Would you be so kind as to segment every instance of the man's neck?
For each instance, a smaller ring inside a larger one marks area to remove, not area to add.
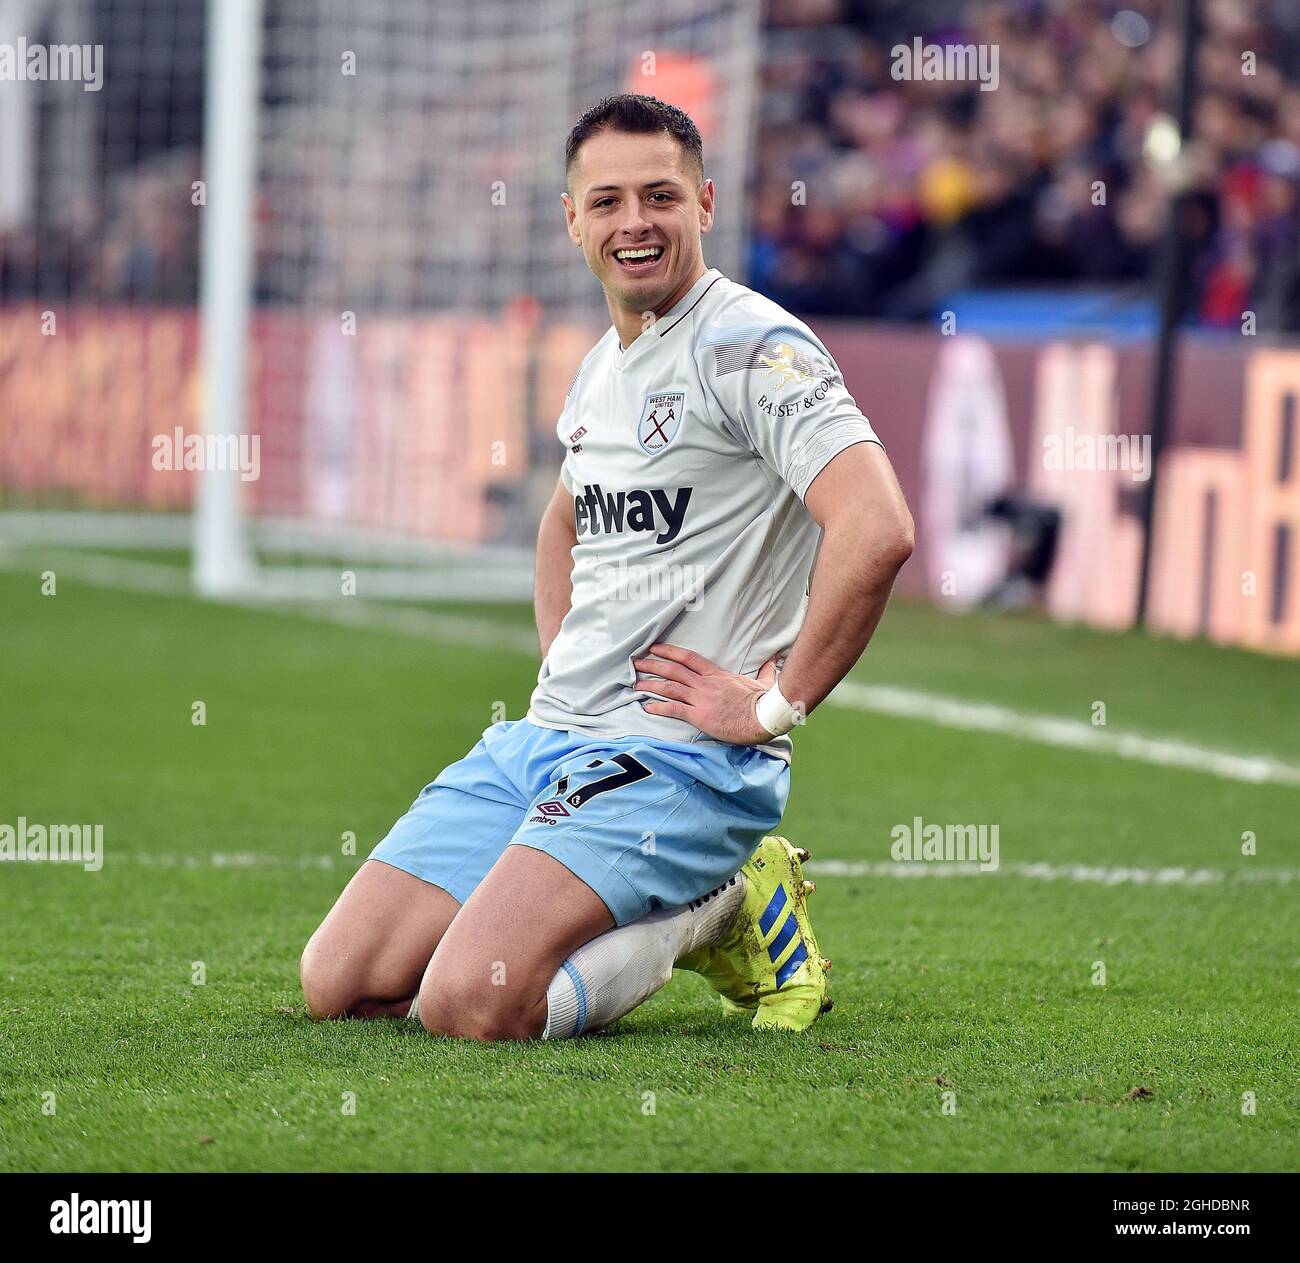
[[[644,331],[643,312],[628,310],[618,304],[607,294],[607,302],[613,323],[619,338],[621,347],[625,352]],[[671,310],[708,270],[702,258],[688,278],[667,298],[653,309],[656,318]]]

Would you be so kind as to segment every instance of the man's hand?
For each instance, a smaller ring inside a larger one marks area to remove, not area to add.
[[[755,701],[776,682],[778,655],[773,655],[761,668],[756,679],[726,672],[697,652],[668,644],[653,644],[649,652],[653,655],[632,659],[639,673],[636,688],[670,700],[642,703],[648,713],[682,719],[712,738],[740,745],[764,744],[772,740],[771,734],[756,720]]]

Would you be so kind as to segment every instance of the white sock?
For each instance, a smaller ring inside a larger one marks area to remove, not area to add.
[[[688,905],[656,912],[627,925],[611,929],[577,950],[562,965],[547,990],[548,1015],[543,1039],[567,1038],[605,1026],[638,1006],[669,981],[674,963],[688,952],[718,939],[732,922],[745,894],[745,877],[738,873],[717,889]]]

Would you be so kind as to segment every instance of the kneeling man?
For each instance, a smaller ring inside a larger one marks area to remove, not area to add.
[[[704,177],[700,134],[686,114],[651,97],[626,95],[603,100],[573,127],[566,152],[568,234],[603,287],[613,324],[582,362],[564,403],[556,434],[566,448],[560,481],[539,528],[535,609],[544,660],[526,719],[492,725],[473,750],[427,785],[353,878],[304,951],[301,973],[308,1008],[315,1017],[414,1016],[432,1033],[485,1040],[572,1037],[614,1022],[667,982],[675,965],[699,972],[756,1026],[803,1030],[828,1008],[826,969],[808,920],[802,851],[770,833],[782,818],[790,783],[791,729],[815,709],[861,656],[912,546],[912,522],[883,448],[820,339],[784,309],[704,265],[701,239],[714,222],[714,183]]]

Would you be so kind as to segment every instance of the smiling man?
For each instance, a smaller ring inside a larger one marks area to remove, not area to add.
[[[613,325],[584,359],[567,394],[556,432],[566,449],[559,485],[539,527],[535,607],[543,660],[527,718],[492,725],[475,748],[426,787],[351,881],[303,954],[301,982],[315,1017],[411,1015],[433,1033],[482,1039],[564,1038],[600,1028],[629,1012],[667,981],[674,966],[696,970],[757,1027],[804,1030],[830,1006],[823,961],[808,918],[801,862],[808,854],[769,834],[783,815],[790,782],[791,729],[813,712],[863,653],[912,544],[913,524],[882,446],[820,339],[782,308],[705,266],[701,240],[713,224],[715,187],[704,175],[700,134],[685,113],[648,96],[607,98],[580,119],[567,140],[567,231],[604,289]]]

